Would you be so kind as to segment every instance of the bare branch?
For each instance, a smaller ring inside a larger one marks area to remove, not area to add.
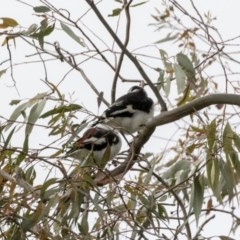
[[[99,11],[97,7],[94,3],[94,2],[90,0],[86,0],[86,1],[92,9],[98,18],[118,45],[124,53],[124,54],[128,56],[128,57],[136,67],[143,78],[147,83],[151,89],[154,93],[157,98],[159,103],[161,106],[162,111],[166,111],[167,109],[166,103],[165,102],[160,94],[158,90],[154,85],[151,80],[146,73],[142,67],[139,62],[125,47],[121,41],[118,37],[114,32],[110,26],[106,21],[102,15]]]

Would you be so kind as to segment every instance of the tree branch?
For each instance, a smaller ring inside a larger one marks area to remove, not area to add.
[[[144,144],[145,144],[154,132],[156,127],[178,120],[191,114],[202,109],[215,104],[227,104],[240,106],[240,96],[233,94],[213,94],[211,95],[205,96],[194,100],[182,106],[167,112],[163,112],[152,119],[138,136],[133,143],[128,156],[126,160],[118,167],[111,171],[105,171],[98,173],[95,177],[95,181],[97,185],[104,185],[113,182],[122,178],[125,174],[133,165]]]
[[[86,1],[92,9],[98,18],[115,41],[124,53],[132,62],[138,70],[141,75],[146,82],[154,93],[157,98],[160,105],[161,105],[161,109],[162,111],[166,111],[167,109],[166,103],[165,102],[160,94],[158,90],[154,85],[151,80],[146,73],[142,67],[139,62],[127,49],[115,33],[99,11],[97,7],[94,2],[95,1],[90,0],[86,0]]]
[[[112,104],[115,100],[115,96],[117,84],[117,80],[120,72],[124,57],[124,52],[122,49],[119,59],[118,63],[115,73],[112,86],[111,99]],[[130,16],[129,7],[132,1],[132,0],[128,3],[126,2],[128,1],[124,0],[124,6],[126,17],[127,22],[126,25],[126,34],[124,44],[124,49],[126,49],[129,41],[130,31],[130,25],[131,21],[130,20]]]
[[[212,105],[217,104],[224,104],[235,105],[240,106],[240,96],[235,94],[210,94],[212,95],[205,96],[194,100],[184,105],[172,110],[165,112],[163,112],[157,116],[152,119],[147,126],[151,128],[152,127],[160,126],[180,119],[194,113],[195,112]]]

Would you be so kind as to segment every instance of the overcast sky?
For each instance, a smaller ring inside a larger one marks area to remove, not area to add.
[[[14,87],[9,71],[0,78],[0,92],[1,100],[0,102],[1,116],[9,117],[16,106],[9,107],[9,102],[14,99],[24,99],[30,98],[38,93],[48,90],[47,86],[39,80],[44,78],[44,67],[40,64],[28,64],[14,67],[14,77],[20,96]],[[239,29],[240,16],[239,12],[240,6],[240,1],[234,0],[211,0],[205,1],[201,0],[194,1],[201,13],[210,11],[212,15],[216,17],[215,25],[221,34],[224,40],[230,39],[240,35],[240,27]],[[132,20],[132,37],[129,44],[129,49],[132,50],[144,46],[152,44],[162,38],[161,33],[155,31],[154,27],[148,25],[153,22],[151,15],[155,13],[155,8],[160,8],[159,0],[151,0],[147,4],[132,10],[133,15]],[[96,114],[98,110],[97,106],[96,97],[92,92],[88,85],[83,81],[78,73],[73,71],[66,76],[66,80],[60,84],[60,90],[66,94],[67,98],[90,109]],[[20,25],[27,28],[34,23],[39,23],[40,19],[33,14],[33,10],[28,6],[16,0],[6,0],[1,2],[0,17],[11,17],[18,21]],[[110,86],[114,73],[104,68],[104,66],[95,60],[94,66],[87,63],[82,65],[88,76],[93,82],[99,90],[104,92],[104,96],[110,101]],[[158,151],[165,148],[167,140],[156,141],[156,139],[163,138],[172,138],[173,143],[177,137],[171,137],[178,131],[178,126],[175,122],[165,126],[161,126],[144,148],[143,151]],[[88,6],[81,1],[71,0],[65,1],[51,0],[50,3],[59,8],[66,8],[70,12],[72,17],[76,19],[84,13]],[[33,49],[26,48],[26,44],[21,41],[17,40],[15,49],[12,45],[12,57],[14,63],[19,63],[35,59],[35,57],[26,57],[34,53]],[[66,73],[70,68],[64,64],[53,62],[48,64],[48,78],[54,83],[59,83],[64,77]],[[56,33],[46,38],[47,41],[57,41],[67,50],[71,52],[80,51],[84,51],[84,49],[68,37],[61,38],[61,33]],[[95,19],[87,16],[83,21],[91,29],[95,31],[95,33],[104,38],[104,41],[111,46],[112,42],[111,38],[106,33],[103,28],[96,24]],[[131,78],[139,77],[139,75],[133,66],[124,64],[122,74]],[[207,227],[207,231],[212,235],[216,234],[216,228],[213,226],[218,226],[217,230],[221,233],[222,230],[220,226],[225,225],[222,233],[226,234],[227,222],[217,224],[217,219],[212,227]],[[44,132],[42,138],[35,132],[32,139],[36,147],[43,142],[47,136]],[[0,46],[0,63],[8,58],[8,52],[5,46]],[[118,6],[114,1],[109,1],[108,7],[103,9],[105,16],[111,13],[112,9]],[[128,90],[131,84],[119,84],[117,95],[118,97]],[[169,54],[176,55],[178,50],[175,46],[165,44],[164,46]],[[156,48],[150,47],[141,51],[144,53],[157,56]],[[111,25],[116,27],[117,18],[109,18]],[[36,6],[42,4],[38,1],[23,1]],[[150,77],[156,82],[157,74],[149,71]],[[185,0],[180,3],[189,6],[189,1]],[[153,66],[157,67],[157,61],[153,59]],[[1,71],[7,64],[1,64],[0,69]],[[234,50],[239,52],[239,46],[235,46]],[[124,33],[124,29],[119,28],[119,33]],[[3,41],[3,37],[0,37],[0,45]],[[216,74],[214,68],[212,75]],[[15,139],[17,145],[19,140]],[[151,96],[151,92],[147,89],[148,92]],[[104,109],[103,105],[100,111]],[[174,96],[170,97],[174,100]]]

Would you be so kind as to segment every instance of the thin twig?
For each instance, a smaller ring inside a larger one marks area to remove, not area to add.
[[[111,95],[111,101],[112,103],[116,101],[115,100],[116,90],[118,77],[120,72],[124,57],[124,51],[122,50],[120,55],[117,67],[115,73],[112,86]],[[129,7],[132,1],[132,0],[128,2],[125,0],[124,1],[124,6],[126,17],[126,32],[124,44],[124,49],[126,49],[129,42],[130,32],[130,27],[131,21],[130,16]]]
[[[94,1],[88,0],[86,0],[86,1],[92,9],[98,18],[115,41],[124,53],[132,62],[138,70],[141,75],[146,82],[154,93],[158,101],[161,106],[161,110],[164,111],[168,110],[165,102],[160,94],[158,90],[154,85],[151,80],[146,73],[142,67],[137,59],[126,49],[121,41],[115,33],[110,26],[106,21],[100,12],[97,7],[94,3]]]

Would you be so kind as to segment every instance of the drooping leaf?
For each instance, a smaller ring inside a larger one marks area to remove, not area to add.
[[[197,225],[198,223],[198,222],[202,207],[204,194],[204,189],[202,183],[200,181],[200,176],[196,176],[194,179],[194,180],[191,191],[191,205],[193,209],[195,215],[196,221]]]
[[[15,121],[25,110],[33,105],[39,101],[46,96],[46,93],[40,93],[38,94],[34,97],[32,98],[28,101],[24,103],[23,103],[16,108],[11,115],[9,119],[9,121],[5,129],[6,132],[12,125]]]
[[[171,79],[172,78],[168,77],[165,79],[165,83],[163,87],[165,94],[168,96],[170,92],[171,86]]]
[[[28,36],[33,34],[37,31],[38,27],[38,25],[36,24],[31,24],[28,29],[21,32],[21,34]]]
[[[45,13],[51,11],[47,6],[37,6],[32,9],[37,13]]]
[[[155,68],[154,70],[158,72],[159,72],[159,76],[157,82],[157,89],[160,90],[164,85],[164,81],[165,71],[164,70],[159,68]]]
[[[168,56],[167,52],[162,49],[159,49],[159,54],[160,52],[161,59],[164,65],[166,73],[171,74],[174,72],[172,64],[167,58],[168,58]]]
[[[44,37],[46,37],[48,35],[52,33],[55,27],[55,23],[50,23],[50,25],[47,18],[43,19],[40,23],[40,27],[36,29],[33,29],[32,33],[27,35],[29,35],[29,36],[38,40],[39,41],[39,45],[40,45],[42,49],[44,45]]]
[[[13,128],[9,134],[4,144],[4,147],[2,148],[7,148],[7,146],[8,146],[11,139],[15,131],[15,128]]]
[[[40,203],[39,203],[36,209],[33,213],[30,214],[25,216],[21,224],[22,229],[25,231],[29,230],[30,229],[39,222],[43,213],[43,205]]]
[[[235,182],[234,175],[233,173],[231,164],[229,160],[225,161],[221,160],[222,161],[219,161],[220,170],[222,174],[225,184],[225,190],[227,191],[229,199],[230,201],[233,198],[234,194],[234,189],[236,184]]]
[[[236,147],[239,153],[240,151],[240,138],[237,133],[234,132],[233,135],[233,140]]]
[[[212,151],[214,144],[216,140],[216,127],[217,127],[216,123],[216,119],[215,119],[208,125],[207,130],[207,134],[208,148],[210,152]]]
[[[178,53],[177,55],[177,59],[178,63],[182,68],[183,70],[186,74],[187,78],[192,79],[195,75],[195,70],[193,65],[189,58],[184,54],[183,53]]]
[[[42,110],[43,110],[46,103],[46,99],[43,99],[43,100],[35,104],[30,111],[27,123],[25,130],[25,135],[30,135],[30,133],[31,133],[35,123],[39,118],[39,117],[42,112]]]
[[[182,93],[186,87],[186,75],[184,71],[182,69],[178,64],[174,64],[173,67],[176,79],[177,88],[178,92],[178,94]]]
[[[237,175],[240,177],[240,164],[239,157],[239,153],[235,152],[237,151],[231,151],[233,152],[229,153],[229,156],[233,166],[235,170]]]
[[[2,23],[0,23],[0,28],[3,28],[14,27],[20,24],[16,21],[17,20],[11,18],[3,17],[4,18],[0,18],[2,21]]]
[[[63,30],[73,39],[83,47],[85,47],[85,45],[82,39],[75,34],[71,28],[62,22],[60,22],[60,24]]]
[[[225,153],[227,154],[233,151],[233,144],[234,134],[229,123],[227,123],[224,129],[223,134],[223,148]]]
[[[6,131],[10,128],[16,119],[21,115],[24,110],[32,105],[33,105],[33,103],[28,101],[28,102],[23,103],[16,108],[12,114],[9,119],[9,122],[6,127],[5,130]]]
[[[190,84],[189,86],[188,84],[184,91],[184,93],[182,99],[181,98],[177,104],[177,106],[179,106],[183,105],[187,102],[191,100],[192,96],[191,98]]]

